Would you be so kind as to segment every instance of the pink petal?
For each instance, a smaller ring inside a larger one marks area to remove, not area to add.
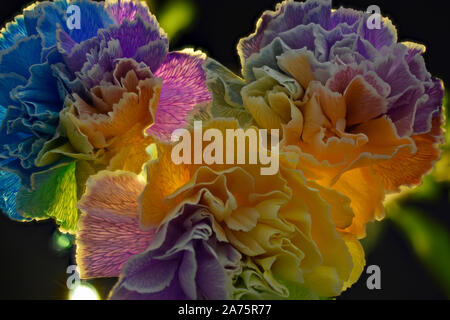
[[[204,71],[202,65],[206,58],[204,54],[188,50],[180,52],[174,52],[169,54],[160,68],[156,71],[155,76],[162,78],[163,82],[159,104],[156,114],[155,124],[148,129],[147,133],[165,140],[170,140],[172,132],[187,125],[188,114],[196,105],[211,101],[211,96],[206,84],[206,76]]]
[[[124,265],[130,257],[146,250],[153,239],[155,230],[144,231],[139,228],[139,211],[138,198],[145,185],[135,174],[124,172],[108,172],[104,171],[89,179],[86,192],[78,204],[79,208],[85,213],[81,218],[79,224],[79,231],[77,237],[77,253],[76,258],[83,278],[118,277]]]

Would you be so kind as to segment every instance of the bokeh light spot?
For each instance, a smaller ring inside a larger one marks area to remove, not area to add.
[[[168,35],[170,39],[172,39],[177,36],[179,32],[186,28],[190,26],[194,19],[195,15],[195,8],[194,4],[189,1],[178,0],[174,0],[169,2],[162,8],[158,18],[159,22],[161,26]]]
[[[100,297],[95,287],[87,283],[80,283],[80,284],[76,286],[73,290],[70,291],[69,296],[69,300],[100,300]]]

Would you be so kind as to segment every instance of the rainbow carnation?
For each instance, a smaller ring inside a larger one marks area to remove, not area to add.
[[[1,210],[14,219],[24,221],[54,218],[62,230],[76,235],[76,261],[83,279],[118,277],[109,299],[317,299],[337,297],[359,280],[365,266],[365,254],[359,240],[365,237],[367,223],[384,217],[384,196],[399,192],[402,186],[418,186],[440,155],[438,147],[443,141],[442,116],[443,84],[427,71],[423,57],[425,46],[409,42],[398,42],[396,30],[389,19],[383,18],[379,29],[368,28],[368,13],[342,8],[333,11],[331,0],[285,1],[261,16],[254,33],[238,42],[243,74],[237,75],[212,58],[191,49],[170,53],[168,37],[143,2],[113,0],[104,2],[58,0],[32,5],[1,31],[0,44],[0,176]],[[226,136],[230,130],[256,137],[269,132],[278,139],[278,172],[264,176],[261,163],[245,163],[241,159],[265,152],[274,155],[260,140],[251,150],[235,150],[229,159],[228,143],[214,144],[214,156],[227,154],[227,161],[197,162],[195,152],[212,148],[212,137]],[[184,130],[183,142],[190,147],[186,162],[173,161],[180,130]],[[80,7],[82,28],[70,30],[66,22],[71,4]],[[200,131],[195,125],[203,120]],[[210,139],[201,139],[210,132]]]
[[[398,191],[401,186],[414,186],[420,184],[422,177],[429,172],[440,155],[438,145],[444,140],[441,128],[444,90],[442,81],[431,76],[427,70],[422,56],[425,46],[408,42],[398,43],[396,30],[389,19],[383,17],[380,29],[367,29],[368,14],[345,8],[331,10],[331,0],[303,2],[283,1],[275,11],[266,11],[258,22],[256,32],[239,42],[238,51],[242,64],[242,77],[235,75],[217,62],[209,58],[205,66],[209,86],[214,95],[210,112],[214,117],[233,115],[245,127],[253,124],[266,129],[276,128],[283,131],[283,149],[299,159],[297,166],[307,177],[324,187],[333,189],[350,199],[355,215],[354,221],[346,230],[364,238],[366,223],[384,217],[383,201],[386,194]]]
[[[152,142],[145,130],[159,137],[167,136],[174,128],[185,125],[187,115],[194,106],[210,100],[210,95],[204,83],[205,74],[201,67],[205,57],[202,53],[189,50],[169,53],[168,38],[144,3],[125,1],[96,2],[85,0],[69,2],[62,0],[31,5],[2,31],[1,44],[1,133],[1,179],[7,187],[2,189],[2,209],[13,218],[22,220],[54,218],[64,231],[76,232],[78,217],[77,202],[84,192],[87,178],[102,169],[139,171],[147,158],[146,147]],[[80,7],[82,28],[70,30],[67,26],[67,9],[71,4]]]

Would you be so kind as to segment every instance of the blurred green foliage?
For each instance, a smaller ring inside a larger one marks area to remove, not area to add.
[[[171,0],[167,1],[164,1],[161,7],[156,10],[151,11],[156,12],[157,17],[160,25],[168,35],[170,40],[174,41],[173,40],[181,34],[181,32],[186,32],[193,23],[196,15],[196,6],[192,0]],[[146,0],[150,8],[153,9],[155,4],[150,0]]]
[[[54,249],[58,252],[63,252],[68,250],[71,249],[74,243],[74,236],[73,236],[69,234],[64,234],[56,230],[53,235],[52,238],[52,244]]]
[[[445,128],[446,130],[446,142],[442,147],[442,151],[443,151],[441,160],[436,164],[436,168],[434,172],[434,175],[437,181],[450,181],[450,169],[449,171],[450,165],[450,108],[448,104],[449,102],[449,97],[450,93],[447,90],[444,101],[446,122]]]
[[[448,229],[443,225],[439,223],[431,216],[414,208],[403,206],[393,202],[387,208],[391,219],[401,231],[405,238],[410,244],[414,252],[436,281],[441,287],[450,299],[450,234]]]

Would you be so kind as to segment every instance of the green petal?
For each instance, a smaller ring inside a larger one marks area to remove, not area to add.
[[[22,188],[17,195],[16,203],[18,212],[25,217],[38,220],[54,218],[60,226],[62,231],[74,233],[78,221],[77,196],[76,165],[75,161],[68,164],[63,164],[43,172],[35,173],[32,177],[33,191]]]
[[[265,66],[274,70],[280,70],[278,63],[277,57],[282,55],[282,54],[290,49],[280,38],[276,38],[273,42],[265,47],[258,53],[254,54],[248,58],[242,70],[245,80],[249,82],[256,80],[255,68],[260,68]]]
[[[301,286],[300,284],[284,280],[279,279],[278,281],[287,288],[289,292],[289,296],[285,299],[288,300],[318,300],[319,298],[318,296],[305,286]]]
[[[271,68],[265,66],[261,68],[255,68],[254,70],[255,76],[259,79],[267,76],[271,78],[287,90],[287,92],[292,99],[297,100],[301,98],[304,94],[304,90],[296,80]]]
[[[233,299],[240,300],[315,300],[320,299],[316,294],[306,287],[298,283],[282,279],[278,277],[272,281],[272,285],[270,285],[258,267],[249,259],[243,265],[242,273],[234,279],[234,284]]]
[[[241,91],[245,84],[244,80],[237,76],[228,69],[216,61],[210,58],[204,63],[204,67],[207,78],[207,84],[213,96],[213,100],[211,106],[210,111],[213,117],[217,118],[221,117],[226,118],[236,118],[242,127],[246,127],[252,124],[252,117],[243,106],[241,95]]]
[[[102,156],[103,152],[102,150],[95,152],[93,147],[89,141],[86,135],[83,134],[77,124],[74,107],[71,101],[67,99],[66,106],[60,113],[60,124],[57,129],[55,137],[45,143],[36,160],[36,166],[41,167],[49,166],[61,159],[65,156],[73,159],[86,160],[94,160]]]

